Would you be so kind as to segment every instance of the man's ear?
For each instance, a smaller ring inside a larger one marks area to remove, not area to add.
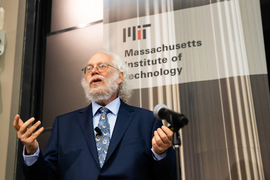
[[[121,72],[119,73],[118,84],[119,84],[123,81],[124,77],[124,76],[123,72]]]

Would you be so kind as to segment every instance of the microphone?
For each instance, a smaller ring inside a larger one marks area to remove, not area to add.
[[[102,134],[102,132],[100,128],[99,127],[95,127],[94,131],[95,130],[96,131],[96,135],[99,136],[103,135]]]
[[[155,117],[160,120],[164,119],[168,120],[166,121],[171,124],[171,125],[177,129],[177,128],[181,128],[185,125],[188,124],[188,120],[184,115],[171,110],[169,110],[167,106],[163,104],[159,104],[155,106],[153,112]]]

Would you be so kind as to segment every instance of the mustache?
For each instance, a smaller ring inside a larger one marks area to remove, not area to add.
[[[88,83],[89,84],[93,82],[95,78],[96,79],[99,79],[103,81],[106,79],[102,76],[100,75],[96,75],[92,77],[88,80],[87,84]]]

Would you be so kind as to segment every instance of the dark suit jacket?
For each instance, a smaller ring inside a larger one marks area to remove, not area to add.
[[[53,127],[51,136],[48,142],[44,155],[40,154],[38,160],[32,166],[28,167],[24,164],[24,172],[27,179],[34,179],[36,180],[45,179],[90,180],[97,180],[114,179],[118,180],[125,179],[136,179],[140,180],[161,179],[176,179],[175,154],[173,148],[169,148],[167,157],[160,161],[154,161],[151,150],[152,145],[151,140],[153,136],[153,132],[162,125],[161,121],[155,119],[152,112],[147,110],[127,105],[121,101],[117,119],[110,143],[104,166],[100,168],[98,160],[98,156],[95,143],[92,118],[92,104],[87,107],[64,115],[58,116],[55,120]]]

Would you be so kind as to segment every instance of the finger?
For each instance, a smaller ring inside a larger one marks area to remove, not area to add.
[[[32,150],[35,145],[36,138],[43,132],[44,128],[42,127],[40,128],[35,132],[28,135],[26,133],[22,135],[19,137],[25,146],[27,150],[27,153],[29,150],[29,152],[31,151],[32,153]],[[35,149],[33,152],[34,152],[37,150]]]
[[[21,134],[24,134],[27,130],[30,125],[34,122],[35,118],[31,117],[33,118],[31,118],[21,125],[20,130],[19,130]]]
[[[32,135],[34,131],[38,128],[41,123],[42,122],[38,121],[37,122],[27,129],[28,130],[24,133],[26,137],[28,137]]]
[[[22,121],[19,115],[16,115],[14,119],[13,125],[17,133],[19,131],[24,122]]]
[[[14,119],[13,125],[16,131],[18,131],[20,129],[20,125],[19,121],[21,120],[19,115],[17,114]]]
[[[160,128],[158,128],[157,131],[159,136],[164,144],[170,144],[171,142],[171,141],[165,132]]]
[[[44,129],[44,127],[39,128],[36,132],[35,132],[32,134],[31,135],[29,138],[29,141],[33,142],[43,131]]]
[[[159,151],[160,148],[158,144],[156,139],[159,138],[156,136],[158,136],[156,131],[153,133],[155,134],[153,138],[152,139],[152,145],[154,150],[157,149]],[[155,151],[156,153],[158,152],[156,151]]]
[[[159,128],[154,132],[154,136],[156,143],[159,147],[161,147],[165,144],[164,143],[161,137],[159,132],[160,130],[160,128]]]
[[[162,126],[162,130],[163,130],[165,134],[166,132],[166,134],[170,140],[171,142],[173,138],[173,131],[171,131],[168,127],[164,126]]]
[[[162,154],[167,148],[166,149],[163,145],[165,144],[161,143],[162,145],[161,147],[157,141],[161,141],[158,139],[160,139],[158,134],[155,130],[154,134],[156,135],[152,138],[152,143],[153,151],[158,154]]]

